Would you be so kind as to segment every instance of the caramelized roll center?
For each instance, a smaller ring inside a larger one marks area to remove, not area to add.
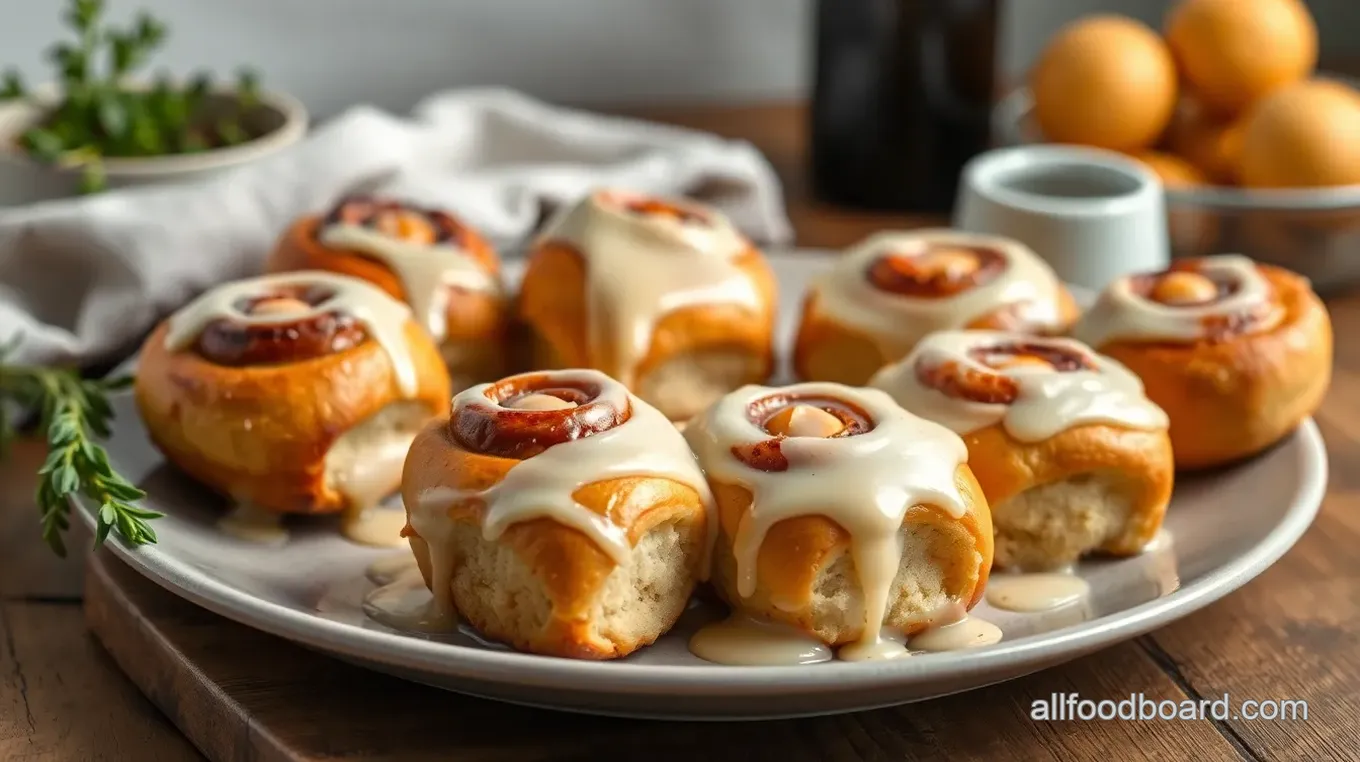
[[[1011,404],[1019,397],[1019,382],[1002,371],[1026,368],[1049,372],[1071,372],[1097,370],[1094,362],[1087,356],[1070,348],[1036,341],[1028,341],[974,347],[968,351],[968,358],[989,369],[983,370],[956,360],[933,362],[926,357],[917,358],[914,371],[919,382],[953,398],[988,404]]]
[[[1217,272],[1202,268],[1203,262],[1197,259],[1187,259],[1175,263],[1166,271],[1133,276],[1131,283],[1133,293],[1147,300],[1170,308],[1206,308],[1221,304],[1241,291],[1243,284],[1231,273]],[[1273,297],[1198,317],[1205,340],[1213,342],[1225,340],[1269,326],[1280,318],[1282,308]]]
[[[1003,253],[993,248],[952,244],[927,244],[912,249],[890,251],[875,259],[869,266],[865,277],[879,290],[898,295],[917,298],[946,298],[989,283],[1006,270],[1007,263]]]
[[[360,344],[368,338],[363,326],[352,316],[337,310],[316,311],[335,295],[322,287],[281,287],[237,302],[233,307],[242,319],[222,318],[209,322],[199,336],[196,346],[198,354],[213,363],[232,367],[273,365],[309,360],[344,351]]]
[[[750,467],[769,472],[787,470],[789,464],[781,448],[784,441],[791,437],[812,437],[833,439],[854,436],[871,431],[875,425],[869,414],[851,402],[830,397],[781,394],[768,396],[754,401],[747,407],[746,414],[749,420],[771,437],[753,444],[732,446],[732,454]]]
[[[468,232],[453,216],[441,210],[419,207],[390,200],[364,196],[352,196],[341,200],[326,216],[324,225],[318,227],[318,232],[326,226],[341,224],[369,228],[395,240],[430,246],[445,244],[465,246]]]
[[[632,414],[631,406],[626,403],[622,406],[603,398],[603,388],[597,383],[583,382],[548,372],[513,376],[489,386],[485,393],[487,403],[456,408],[450,419],[450,433],[465,449],[485,455],[518,459],[529,458],[555,445],[591,436],[611,429],[629,420]]]

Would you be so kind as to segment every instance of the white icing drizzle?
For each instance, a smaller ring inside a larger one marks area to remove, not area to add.
[[[988,621],[969,615],[958,621],[945,625],[932,627],[911,637],[908,642],[908,647],[913,650],[932,652],[940,652],[985,646],[1000,642],[1003,636],[1001,629]]]
[[[1100,355],[1073,339],[1041,338],[1006,332],[972,330],[939,332],[926,337],[906,359],[880,370],[869,384],[888,393],[901,407],[935,421],[960,434],[966,434],[1000,422],[1013,438],[1027,442],[1042,441],[1072,427],[1085,424],[1104,423],[1142,430],[1159,430],[1168,427],[1166,412],[1146,398],[1141,380],[1119,362]],[[1018,387],[1018,397],[1011,404],[985,403],[950,396],[921,382],[916,371],[917,365],[936,366],[950,361],[961,369],[984,375],[1000,375],[1012,379]],[[1059,372],[1048,366],[1020,365],[998,370],[970,357],[971,350],[1018,342],[1051,347],[1085,356],[1096,369]]]
[[[368,565],[365,570],[365,577],[375,585],[382,586],[390,583],[413,572],[418,573],[418,566],[413,555],[408,551],[381,558]]]
[[[195,343],[207,325],[218,319],[227,319],[244,325],[264,325],[296,322],[334,311],[349,315],[363,325],[370,337],[379,343],[391,360],[399,388],[405,397],[413,397],[419,388],[416,372],[405,335],[405,325],[410,316],[409,308],[372,284],[360,279],[324,271],[299,271],[256,277],[227,283],[205,292],[170,317],[165,342],[166,349],[172,352],[179,351]],[[237,307],[238,303],[265,295],[281,288],[313,286],[329,289],[333,295],[305,312],[246,314]]]
[[[630,563],[632,546],[625,528],[574,501],[573,494],[585,484],[631,476],[664,477],[692,487],[704,501],[710,538],[716,530],[715,506],[708,485],[683,437],[666,417],[649,404],[628,393],[620,383],[595,370],[550,371],[551,383],[579,387],[598,386],[601,390],[598,399],[620,410],[631,406],[631,418],[610,429],[553,446],[512,466],[499,483],[480,491],[435,487],[426,490],[409,510],[410,525],[429,544],[436,600],[446,607],[453,564],[449,542],[453,525],[447,516],[450,505],[472,497],[484,501],[483,537],[495,542],[508,527],[518,522],[545,517],[582,532],[618,564]],[[514,414],[516,408],[499,406],[487,397],[488,383],[465,390],[454,398],[452,416],[457,417],[472,407],[481,407],[503,414]]]
[[[893,647],[880,630],[888,608],[890,588],[898,570],[902,553],[900,531],[906,512],[915,505],[935,505],[959,519],[969,510],[955,482],[956,470],[968,457],[962,439],[946,429],[900,409],[884,392],[829,383],[803,383],[780,389],[750,385],[728,395],[692,421],[684,432],[706,473],[717,482],[742,486],[753,494],[753,503],[737,527],[733,541],[738,591],[743,598],[754,594],[757,583],[756,559],[768,529],[781,520],[804,515],[824,515],[851,534],[851,550],[864,602],[864,626],[859,640],[841,649],[842,659],[884,658]],[[789,437],[781,440],[781,451],[788,463],[787,471],[767,472],[751,467],[733,455],[733,448],[763,443],[773,437],[748,417],[749,405],[772,395],[842,400],[864,411],[875,426],[863,434],[834,438]]]
[[[1062,572],[1046,572],[1042,573],[996,573],[991,575],[985,590],[986,601],[995,608],[1022,613],[1035,613],[1062,608],[1082,602],[1089,594],[1089,585],[1084,579],[1072,573]]]
[[[1060,328],[1059,295],[1062,286],[1053,271],[1029,248],[1013,240],[942,229],[931,229],[908,232],[879,232],[846,251],[837,261],[835,267],[813,282],[810,291],[817,296],[819,310],[836,321],[864,332],[875,341],[884,357],[894,361],[904,356],[925,336],[934,331],[961,328],[984,315],[1007,305],[1025,304],[1025,318],[1036,325]],[[887,292],[875,287],[868,277],[868,268],[883,255],[893,252],[908,254],[917,251],[924,253],[931,247],[953,247],[987,248],[998,252],[1006,261],[1005,269],[988,282],[942,298],[920,298]]]
[[[448,633],[457,629],[457,618],[451,608],[440,606],[428,588],[417,566],[413,564],[368,593],[362,601],[362,611],[371,619],[398,631],[432,634]]]
[[[499,279],[487,271],[465,250],[453,243],[424,244],[402,240],[365,226],[343,223],[323,226],[318,232],[318,241],[331,248],[354,251],[382,262],[394,273],[401,282],[412,311],[438,342],[446,336],[449,287],[455,287],[474,292],[500,294],[503,289]]]
[[[559,240],[574,246],[585,260],[586,280],[587,341],[591,364],[633,388],[637,366],[649,350],[655,324],[668,313],[691,306],[706,304],[732,304],[758,311],[764,309],[754,284],[734,260],[749,244],[721,213],[691,203],[668,199],[664,203],[700,214],[708,223],[686,223],[665,214],[638,215],[620,207],[618,199],[630,198],[618,192],[602,191],[593,194],[549,224],[539,241]]]
[[[342,518],[341,529],[344,536],[357,543],[377,547],[389,547],[401,545],[403,541],[400,534],[406,523],[405,511],[398,507],[372,506],[359,511],[345,514]]]
[[[813,664],[832,660],[832,650],[818,639],[790,626],[757,619],[740,613],[733,613],[728,619],[707,625],[696,631],[689,641],[689,649],[695,655],[707,661],[720,664],[744,666],[775,666]]]
[[[216,521],[217,528],[225,534],[250,542],[268,545],[280,545],[286,543],[289,538],[289,532],[283,525],[283,515],[257,506],[249,502],[242,501],[235,504],[231,510]]]
[[[1098,348],[1114,340],[1194,342],[1205,336],[1204,323],[1206,318],[1248,312],[1271,299],[1271,287],[1252,260],[1242,255],[1226,254],[1203,258],[1195,271],[1213,280],[1236,284],[1236,290],[1222,299],[1207,304],[1191,305],[1167,305],[1142,296],[1134,291],[1135,276],[1125,276],[1112,282],[1073,328],[1073,335],[1090,346]]]

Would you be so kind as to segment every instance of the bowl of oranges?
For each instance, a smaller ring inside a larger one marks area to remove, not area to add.
[[[1169,9],[1160,32],[1130,18],[1100,14],[1076,20],[1054,34],[1030,74],[1028,86],[1010,94],[997,105],[994,129],[1001,142],[1013,144],[1043,142],[1085,145],[1120,152],[1142,161],[1161,178],[1166,190],[1170,241],[1175,257],[1236,252],[1303,272],[1322,290],[1360,284],[1360,92],[1351,80],[1317,71],[1317,27],[1302,0],[1180,0]]]

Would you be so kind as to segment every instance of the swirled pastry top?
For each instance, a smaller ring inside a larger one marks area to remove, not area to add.
[[[1039,337],[1005,332],[973,330],[937,332],[925,338],[907,358],[880,371],[871,381],[871,386],[885,391],[906,409],[936,421],[962,435],[999,423],[1016,440],[1031,442],[1042,441],[1074,426],[1101,423],[1146,430],[1166,429],[1168,420],[1163,410],[1146,398],[1141,380],[1121,364],[1072,339]]]
[[[390,200],[356,196],[343,199],[327,214],[315,230],[318,242],[332,249],[351,251],[383,263],[396,275],[417,318],[437,341],[447,334],[447,312],[451,289],[500,294],[503,287],[498,277],[470,255],[463,240],[470,232],[456,218],[445,212]]]
[[[1113,282],[1073,329],[1074,336],[1095,348],[1115,341],[1185,343],[1226,340],[1238,336],[1271,330],[1284,318],[1284,310],[1273,297],[1271,284],[1253,261],[1241,255],[1227,254],[1178,261],[1166,271],[1125,276]]]
[[[961,495],[956,472],[968,459],[962,439],[943,427],[903,410],[884,392],[832,383],[804,383],[780,388],[748,386],[729,394],[686,426],[685,435],[711,479],[748,489],[753,500],[733,534],[738,594],[748,597],[755,592],[758,553],[770,528],[785,519],[811,515],[824,516],[848,531],[865,601],[865,625],[860,645],[877,640],[901,554],[899,532],[908,510],[917,505],[934,506],[958,520],[975,508]]]
[[[833,268],[811,287],[817,299],[817,309],[844,325],[857,328],[874,339],[886,357],[897,358],[906,354],[923,336],[938,330],[961,328],[994,311],[1011,308],[1019,321],[1039,329],[1061,329],[1060,301],[1061,285],[1053,271],[1030,248],[1010,239],[942,229],[877,233],[844,253]]]
[[[365,280],[323,271],[302,271],[262,276],[231,282],[207,291],[170,316],[164,344],[171,353],[193,346],[208,359],[227,365],[275,364],[342,351],[370,338],[378,342],[390,358],[401,391],[407,398],[415,395],[419,383],[404,330],[411,313],[408,307]]]
[[[557,217],[544,230],[538,243],[558,242],[569,246],[585,260],[586,278],[587,340],[593,364],[629,385],[637,366],[648,350],[656,323],[666,314],[682,308],[708,304],[738,305],[756,311],[764,309],[758,289],[736,261],[752,247],[721,212],[693,202],[649,197],[617,191],[598,191]]]
[[[617,563],[626,563],[632,548],[627,529],[578,503],[573,496],[583,485],[630,476],[651,476],[669,479],[693,488],[709,511],[710,533],[714,528],[713,501],[705,480],[685,442],[665,415],[630,393],[621,383],[595,370],[562,370],[520,374],[495,383],[477,385],[455,396],[447,430],[454,443],[472,453],[518,460],[499,482],[480,490],[460,490],[445,486],[432,487],[419,496],[408,517],[415,531],[431,542],[447,534],[447,509],[456,502],[474,499],[484,503],[482,525],[485,538],[494,541],[513,523],[544,517],[582,532]]]

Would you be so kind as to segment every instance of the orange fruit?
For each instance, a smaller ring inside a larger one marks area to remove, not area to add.
[[[1182,157],[1158,151],[1143,151],[1133,156],[1149,167],[1161,180],[1166,187],[1176,188],[1210,184],[1209,178],[1198,168]]]
[[[1193,98],[1184,98],[1173,117],[1165,140],[1171,152],[1187,160],[1214,182],[1221,184],[1233,184],[1236,178],[1246,120],[1238,118],[1225,118],[1214,114]]]
[[[1129,152],[1148,147],[1161,135],[1175,108],[1178,78],[1171,52],[1153,30],[1134,20],[1118,16],[1102,15],[1081,19],[1062,28],[1049,43],[1032,72],[1030,83],[1035,105],[1035,116],[1044,135],[1052,142],[1082,144]]]
[[[1219,226],[1214,216],[1193,205],[1179,205],[1175,200],[1168,200],[1167,224],[1169,237],[1173,252],[1179,256],[1200,256],[1211,253],[1219,233]],[[1200,170],[1182,157],[1158,151],[1143,151],[1132,156],[1150,168],[1160,179],[1165,188],[1177,189],[1211,184],[1211,180]]]
[[[1301,0],[1183,0],[1170,11],[1165,23],[1166,39],[1189,86],[1210,108],[1225,115],[1240,113],[1256,100],[1274,90],[1307,77],[1317,63],[1318,39],[1316,25]]]
[[[1348,86],[1330,80],[1311,80],[1290,86],[1271,95],[1254,107],[1248,118],[1243,139],[1240,172],[1242,184],[1253,187],[1306,187],[1360,184],[1360,94]]]

